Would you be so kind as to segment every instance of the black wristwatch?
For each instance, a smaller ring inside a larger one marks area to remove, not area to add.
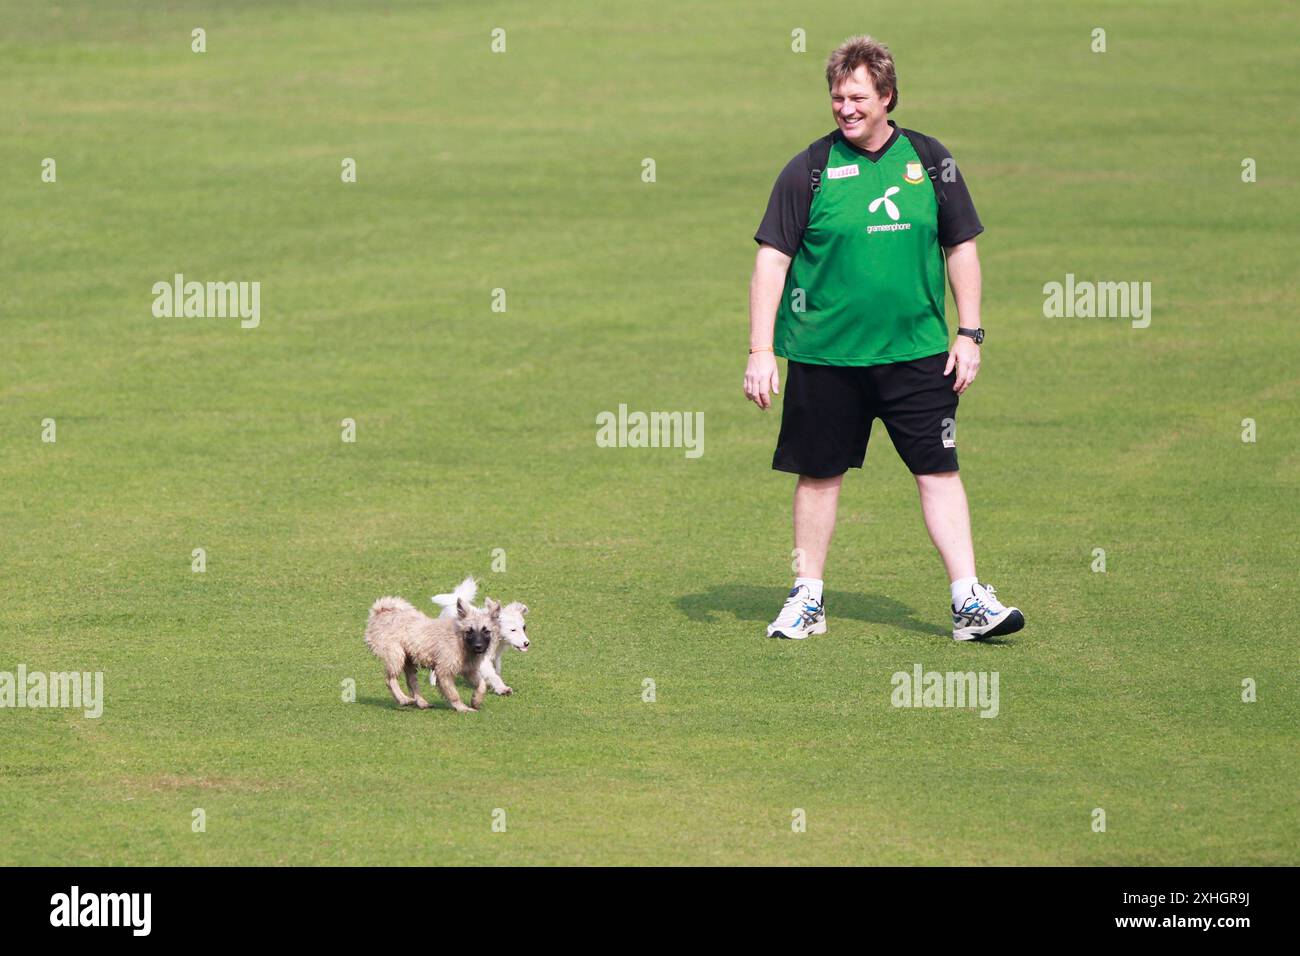
[[[985,332],[983,328],[972,329],[962,328],[958,328],[958,334],[967,336],[973,339],[978,346],[983,343],[985,336]]]

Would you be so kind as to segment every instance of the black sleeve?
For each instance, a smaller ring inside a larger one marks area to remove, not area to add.
[[[807,226],[812,196],[807,149],[793,158],[780,173],[772,190],[764,216],[754,237],[756,242],[772,246],[793,258],[801,244]]]
[[[939,207],[938,236],[940,246],[951,247],[976,237],[984,230],[960,170],[947,148],[936,139],[930,138],[945,200]]]

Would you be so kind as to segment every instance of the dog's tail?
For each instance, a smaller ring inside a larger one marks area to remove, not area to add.
[[[370,609],[363,639],[366,646],[390,668],[390,673],[394,673],[401,668],[405,653],[400,637],[402,613],[409,611],[418,613],[410,603],[399,597],[386,596],[376,600]]]
[[[369,612],[368,621],[373,622],[378,615],[387,612],[416,610],[410,603],[400,597],[386,596],[377,600],[372,606]]]
[[[473,601],[477,592],[477,583],[473,576],[469,576],[449,594],[440,594],[434,596],[430,599],[441,607],[440,617],[450,617],[454,612],[455,606],[458,600],[464,600],[467,604]]]

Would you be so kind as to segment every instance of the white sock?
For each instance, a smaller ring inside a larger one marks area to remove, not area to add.
[[[951,585],[952,601],[954,606],[960,607],[962,601],[971,594],[971,589],[978,581],[978,577],[969,577],[953,581]]]
[[[802,585],[808,587],[812,599],[820,603],[823,595],[823,580],[800,577],[796,577],[793,587],[797,588]]]

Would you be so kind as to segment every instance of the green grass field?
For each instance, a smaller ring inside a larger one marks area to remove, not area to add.
[[[1298,864],[1297,428],[1297,10],[1286,4],[894,4],[853,15],[845,4],[725,3],[22,3],[0,2],[1,211],[0,670],[103,671],[105,711],[0,709],[0,864]],[[948,638],[947,579],[923,529],[913,482],[879,428],[865,469],[847,481],[827,579],[830,633],[803,643],[762,638],[790,582],[789,477],[769,470],[779,419],[741,396],[752,236],[778,169],[831,124],[821,71],[828,50],[856,31],[884,38],[900,64],[899,123],[940,137],[959,160],[983,220],[985,370],[962,402],[960,447],[982,576],[1027,613],[1028,628],[998,645],[956,645]],[[423,605],[472,572],[492,597],[529,603],[533,651],[504,660],[513,698],[490,697],[480,715],[396,709],[360,636],[371,601],[391,592]],[[595,446],[596,415],[619,407],[705,413],[704,453]],[[891,707],[892,673],[924,669],[1000,673],[1001,713]],[[1079,279],[1152,282],[1153,321],[1043,318],[1043,284]],[[186,278],[261,282],[261,320],[153,317],[152,284]],[[1090,52],[1093,28],[1107,29],[1107,53]],[[807,54],[790,51],[792,29],[807,30]],[[357,160],[357,183],[340,181],[343,158]],[[1258,183],[1241,182],[1244,158],[1258,161]],[[507,52],[489,51],[495,27],[507,30]],[[206,53],[190,52],[193,28],[206,29]]]

